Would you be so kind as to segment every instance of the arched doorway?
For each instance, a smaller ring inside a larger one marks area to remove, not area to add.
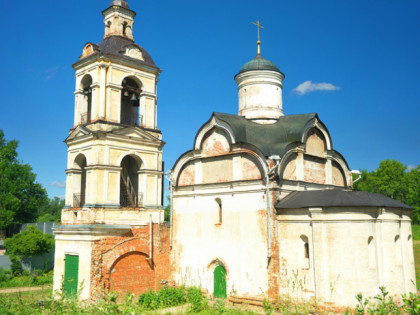
[[[217,298],[226,298],[227,296],[226,283],[226,271],[224,267],[220,265],[218,265],[214,270],[214,297]]]
[[[125,156],[121,163],[122,171],[121,169],[120,184],[120,205],[127,207],[136,207],[139,205],[138,186],[138,173],[140,166],[138,162],[134,158],[130,156]]]
[[[126,125],[139,125],[139,99],[141,91],[140,85],[133,79],[128,77],[124,79],[122,83],[121,100],[121,106],[120,123]]]
[[[80,208],[78,207],[83,207],[85,203],[86,191],[86,168],[87,164],[85,156],[83,154],[79,154],[76,158],[75,161],[75,167],[80,170],[80,173],[75,176],[74,177],[75,182],[73,187],[75,187],[73,193],[73,207]]]
[[[130,252],[124,255],[123,255],[117,259],[110,271],[110,290],[120,293],[133,293],[137,295],[155,289],[155,275],[153,265],[147,261],[147,255],[140,252]]]

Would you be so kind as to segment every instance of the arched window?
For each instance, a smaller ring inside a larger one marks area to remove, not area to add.
[[[127,22],[124,22],[122,26],[123,28],[123,32],[122,30],[123,35],[128,35],[126,34],[127,32]]]
[[[141,86],[133,78],[129,78],[129,77],[124,79],[122,83],[121,102],[121,111],[120,120],[121,124],[128,125],[139,125],[139,98],[141,91]]]
[[[375,247],[373,235],[368,238],[368,258],[369,268],[375,268],[376,266],[376,260]]]
[[[396,263],[398,266],[402,265],[402,254],[401,249],[402,251],[401,244],[401,240],[399,235],[396,235],[394,241],[395,247],[395,251]]]
[[[141,199],[139,202],[138,185],[138,172],[140,168],[140,163],[138,163],[136,159],[130,156],[125,156],[121,163],[122,171],[121,169],[120,184],[120,202],[121,206],[128,207],[138,207],[142,203]]]
[[[81,82],[81,88],[83,92],[82,97],[82,98],[79,103],[80,105],[79,114],[80,112],[80,122],[81,124],[85,124],[91,122],[91,118],[92,98],[92,87],[91,89],[92,81],[92,77],[89,75],[85,75],[87,76],[84,76]]]
[[[222,223],[222,202],[220,198],[216,198],[215,200],[218,208],[218,220],[217,224],[221,225]]]
[[[74,165],[76,169],[80,170],[80,172],[75,174],[73,180],[75,181],[73,184],[74,189],[73,194],[73,207],[78,208],[79,208],[83,207],[85,203],[86,191],[86,166],[87,164],[85,156],[83,154],[79,154],[76,158],[75,160],[75,164]]]
[[[300,250],[302,251],[301,254],[302,268],[309,268],[310,266],[310,259],[309,244],[308,237],[304,235],[301,235],[300,237],[302,246]]]

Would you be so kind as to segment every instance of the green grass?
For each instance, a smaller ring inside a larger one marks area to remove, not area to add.
[[[412,225],[412,234],[413,240],[419,240],[420,242],[420,225]]]
[[[52,298],[52,288],[53,287],[49,286],[44,289],[35,291],[29,291],[10,293],[0,293],[1,296],[7,298],[14,299],[19,300],[17,299],[36,300],[44,300]]]
[[[420,289],[420,240],[414,240],[413,242],[414,254],[415,266],[416,276],[416,280],[417,288]]]

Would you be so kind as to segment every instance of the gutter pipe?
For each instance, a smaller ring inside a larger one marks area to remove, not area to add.
[[[270,205],[269,184],[269,177],[272,172],[279,166],[280,160],[281,160],[279,156],[270,156],[269,159],[274,161],[275,159],[276,163],[271,169],[268,164],[268,169],[266,173],[266,198],[267,206],[266,204],[267,218],[267,232],[268,248],[268,252],[267,259],[270,260],[272,255],[271,250],[271,245],[270,224]]]

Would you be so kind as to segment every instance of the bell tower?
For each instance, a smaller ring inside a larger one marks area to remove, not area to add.
[[[148,214],[152,214],[154,222],[163,221],[162,198],[162,176],[163,172],[162,153],[163,142],[161,133],[157,126],[157,87],[158,77],[161,71],[155,64],[148,52],[134,41],[132,30],[136,13],[130,9],[126,0],[115,0],[103,12],[105,27],[105,35],[102,42],[96,44],[89,42],[84,46],[81,56],[73,65],[76,75],[74,125],[65,141],[68,147],[68,154],[66,192],[66,206],[62,214],[62,224],[142,224],[150,219]],[[117,215],[116,209],[121,210]]]
[[[164,224],[163,189],[162,134],[157,125],[157,82],[161,71],[155,64],[148,52],[134,41],[133,30],[135,13],[125,0],[115,0],[103,12],[105,27],[105,35],[100,43],[86,43],[79,58],[73,65],[75,73],[75,90],[74,123],[65,142],[68,148],[65,206],[62,212],[61,225],[54,230],[56,242],[54,280],[54,293],[60,292],[63,288],[65,296],[77,296],[83,300],[90,299],[95,301],[111,290],[123,294],[128,292],[140,294],[151,288],[159,288],[161,282],[169,277],[167,265],[169,248],[168,227]]]

